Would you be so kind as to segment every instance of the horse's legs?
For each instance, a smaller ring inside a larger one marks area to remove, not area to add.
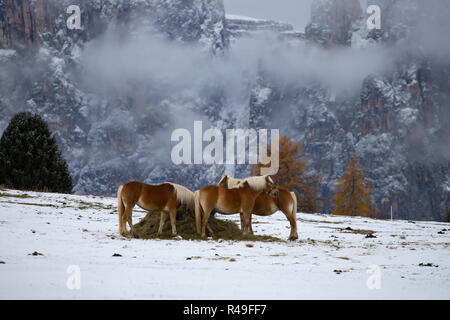
[[[240,213],[241,228],[241,231],[244,231],[244,226],[245,222],[244,221],[244,217],[243,213]]]
[[[168,214],[166,211],[162,211],[161,214],[160,223],[158,231],[158,236],[160,236],[162,234],[163,228],[165,224]]]
[[[124,236],[129,236],[126,225],[128,221],[128,224],[129,222],[131,228],[132,228],[132,224],[130,224],[130,222],[132,214],[132,206],[128,204],[125,204],[125,208],[124,213],[122,217],[123,227],[123,229],[121,233]],[[131,229],[131,233],[133,230],[133,229]]]
[[[125,208],[123,212],[119,217],[120,221],[119,220],[120,230],[120,234],[125,237],[127,233],[127,229],[126,222],[127,220]]]
[[[244,227],[245,223],[244,218],[244,214],[242,213],[240,213],[241,227],[241,231],[244,232]],[[248,224],[249,232],[249,233],[253,235],[252,224],[251,220],[251,216],[250,214],[249,226]]]
[[[249,211],[245,211],[243,212],[244,220],[244,224],[243,233],[244,235],[249,233],[250,231],[251,225],[250,227],[251,221],[251,212]]]
[[[210,209],[208,210],[204,210],[203,214],[202,225],[202,235],[200,236],[205,237],[206,235],[206,228],[208,221],[210,215],[212,210]]]
[[[285,211],[287,210],[282,210],[283,213],[286,217],[290,223],[291,229],[290,233],[289,240],[294,240],[298,239],[297,224],[296,219],[288,212]]]
[[[177,235],[176,226],[176,216],[177,210],[176,208],[172,208],[169,212],[170,218],[172,229],[172,235],[175,236]]]
[[[132,220],[132,214],[130,211],[130,214],[128,216],[127,221],[130,227],[130,232],[133,237],[137,236],[136,235],[133,225]]]

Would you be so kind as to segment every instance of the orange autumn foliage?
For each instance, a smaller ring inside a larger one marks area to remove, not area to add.
[[[301,142],[292,142],[291,138],[287,136],[282,136],[279,140],[279,171],[273,177],[277,184],[289,190],[293,191],[297,195],[298,205],[298,209],[304,212],[312,213],[319,212],[321,208],[317,205],[318,199],[318,192],[320,180],[316,174],[309,174],[307,170],[307,161],[301,154]],[[259,175],[262,164],[253,165],[252,172],[253,175]],[[271,152],[269,148],[267,152]]]
[[[376,210],[370,195],[373,189],[373,184],[368,180],[366,178],[363,172],[357,156],[355,155],[350,160],[347,166],[345,175],[338,180],[338,184],[334,187],[339,191],[333,198],[335,205],[334,211],[331,213],[337,215],[372,217],[376,216]]]

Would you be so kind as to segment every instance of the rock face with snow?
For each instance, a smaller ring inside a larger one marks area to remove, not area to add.
[[[244,37],[251,37],[256,35],[260,33],[268,32],[277,34],[280,38],[295,39],[299,40],[304,38],[304,34],[294,30],[293,26],[287,23],[283,23],[271,20],[259,19],[243,16],[228,14],[226,16],[227,29],[231,39],[236,39]]]
[[[362,12],[359,0],[318,0],[312,3],[311,17],[311,21],[305,29],[306,38],[317,42],[326,47],[338,45],[348,45],[350,42],[352,31],[353,31],[354,23],[361,19]]]
[[[367,1],[380,5],[382,12],[382,30],[366,30],[364,13],[358,0],[318,0],[313,3],[311,21],[302,34],[287,24],[230,15],[226,17],[222,0],[79,0],[82,16],[82,30],[69,30],[66,25],[69,14],[65,11],[72,1],[28,0],[0,0],[0,133],[4,130],[14,114],[24,110],[39,113],[49,124],[69,164],[77,193],[113,194],[120,184],[133,179],[154,183],[169,180],[187,185],[193,189],[216,182],[224,172],[224,166],[175,166],[170,159],[170,133],[176,128],[191,128],[194,120],[202,120],[217,128],[283,128],[282,134],[288,134],[302,143],[311,168],[322,175],[321,193],[325,199],[334,193],[333,185],[342,174],[349,158],[356,152],[374,184],[374,196],[379,212],[386,214],[392,204],[395,218],[440,220],[450,205],[450,111],[450,70],[448,56],[432,47],[437,44],[420,33],[442,37],[440,45],[445,47],[445,39],[439,31],[447,25],[448,10],[433,10],[419,1]],[[369,48],[381,45],[396,52],[395,63],[383,72],[374,72],[361,80],[356,91],[337,90],[320,81],[300,82],[294,77],[288,83],[279,81],[275,71],[260,61],[257,74],[237,83],[236,76],[222,67],[210,73],[195,70],[211,69],[204,56],[198,56],[194,68],[180,62],[192,46],[200,46],[207,55],[216,57],[237,51],[242,44],[261,33],[270,32],[290,45],[317,46],[331,52],[337,48]],[[442,28],[429,31],[416,21],[433,21]],[[248,175],[248,165],[235,169],[235,176]],[[132,42],[125,39],[142,36],[144,41]],[[330,200],[324,202],[324,211],[330,211]],[[139,76],[129,77],[128,66]],[[152,54],[156,52],[161,61],[152,61]],[[118,44],[109,46],[111,37]],[[116,78],[116,83],[109,83],[109,78]],[[132,55],[126,50],[131,43]],[[180,46],[186,51],[176,52]]]
[[[154,83],[141,83],[134,79],[104,92],[91,91],[92,84],[81,81],[79,75],[85,72],[80,56],[89,43],[112,33],[121,39],[136,32],[145,35],[157,35],[163,40],[187,46],[194,43],[203,47],[206,52],[217,54],[229,45],[225,25],[225,15],[222,2],[214,0],[139,0],[129,1],[122,0],[80,1],[81,17],[81,30],[69,30],[66,23],[70,15],[66,11],[72,1],[24,0],[1,0],[0,8],[0,132],[4,130],[12,116],[19,111],[26,110],[41,114],[48,123],[62,149],[76,184],[75,191],[81,193],[112,194],[119,184],[132,179],[144,180],[148,182],[170,180],[181,182],[189,177],[193,179],[196,175],[188,170],[179,170],[165,166],[171,159],[156,161],[158,144],[165,145],[154,133],[164,128],[170,116],[169,106],[184,106],[192,103],[193,98],[172,92],[168,94],[158,92],[158,85]],[[206,96],[201,99],[195,98],[197,105],[210,105],[211,98]],[[104,58],[109,57],[109,52],[104,52]],[[170,143],[170,136],[164,140]],[[197,177],[198,184],[203,180]],[[117,67],[113,63],[110,68]]]
[[[322,194],[325,198],[336,192],[333,188],[337,178],[342,175],[350,155],[357,154],[374,184],[374,197],[380,214],[387,216],[392,205],[395,218],[442,220],[446,208],[450,207],[450,194],[445,187],[450,175],[450,134],[450,116],[448,100],[450,92],[450,61],[428,48],[421,47],[423,28],[415,24],[417,15],[430,24],[431,20],[436,19],[445,26],[445,18],[450,16],[448,11],[430,10],[425,4],[415,1],[410,2],[372,1],[381,5],[383,15],[382,30],[368,31],[359,1],[325,1],[315,1],[313,6],[311,22],[306,28],[305,35],[308,40],[329,50],[378,46],[388,50],[396,56],[390,69],[368,75],[360,85],[361,89],[354,93],[343,90],[336,92],[323,83],[316,83],[306,86],[281,86],[274,83],[274,77],[263,69],[257,82],[250,105],[255,115],[253,119],[255,126],[264,127],[279,113],[276,109],[290,110],[284,118],[289,124],[288,134],[302,142],[306,156],[311,159],[310,167],[323,175]],[[428,37],[441,37],[440,31],[428,30]],[[331,203],[325,200],[325,211],[329,210]]]

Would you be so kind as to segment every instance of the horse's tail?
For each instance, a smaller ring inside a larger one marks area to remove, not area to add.
[[[186,207],[188,209],[194,209],[195,204],[194,197],[194,193],[190,190],[183,186],[173,183],[169,183],[174,187],[175,190],[175,194],[178,201],[181,205]]]
[[[294,192],[290,192],[293,199],[293,206],[291,214],[294,220],[295,221],[296,221],[297,205],[297,198]]]
[[[202,216],[200,200],[200,191],[198,190],[194,192],[195,204],[195,216],[197,232],[199,234],[201,234],[202,230],[201,229],[201,224]]]
[[[122,193],[123,185],[121,185],[118,189],[117,195],[118,201],[118,208],[119,226],[119,233],[122,234],[122,232],[125,226],[124,225],[123,215],[124,213],[125,207],[122,200]]]

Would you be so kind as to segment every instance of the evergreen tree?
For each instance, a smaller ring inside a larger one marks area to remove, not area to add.
[[[298,202],[298,209],[304,212],[314,213],[321,211],[317,204],[318,196],[318,188],[320,180],[316,174],[309,174],[307,170],[307,160],[301,155],[301,142],[293,142],[289,136],[282,136],[279,140],[279,172],[272,178],[281,186],[296,193]],[[258,164],[253,166],[252,173],[254,175],[259,175],[262,164]],[[271,152],[269,148],[267,152]]]
[[[347,166],[345,175],[338,180],[338,185],[335,187],[339,192],[332,197],[335,203],[335,208],[332,213],[337,215],[358,216],[376,216],[376,210],[371,198],[371,194],[373,187],[372,183],[366,179],[362,170],[357,156],[355,155],[350,160]]]
[[[66,161],[62,157],[55,139],[52,135],[47,125],[39,115],[35,115],[28,112],[23,112],[14,116],[0,139],[0,185],[10,188],[25,190],[44,191],[66,193],[72,193],[72,181]]]

